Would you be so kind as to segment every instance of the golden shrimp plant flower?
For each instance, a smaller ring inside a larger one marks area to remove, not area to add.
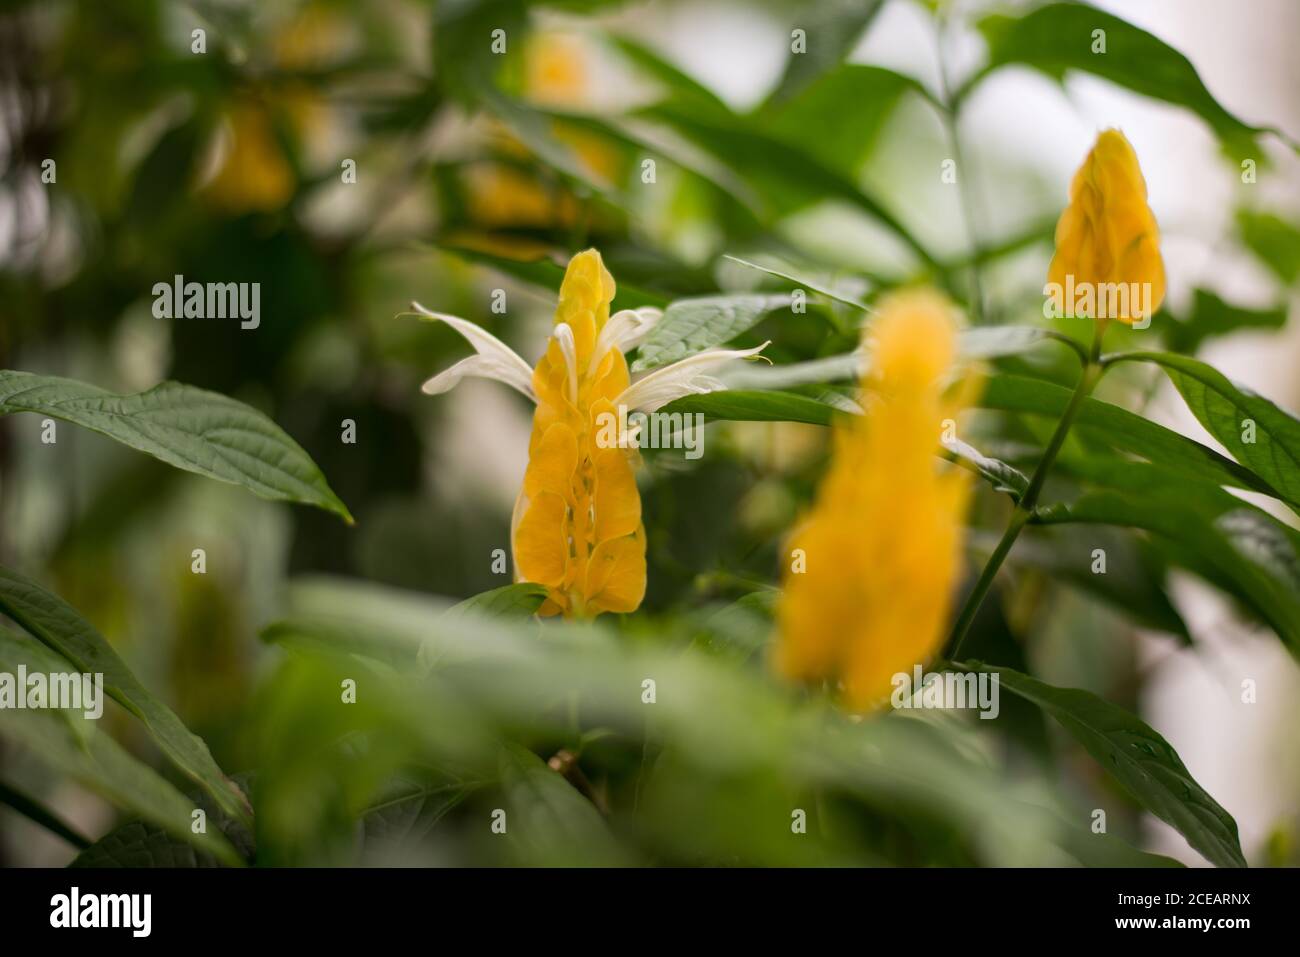
[[[497,338],[471,322],[413,305],[426,318],[447,323],[468,341],[476,352],[423,384],[425,394],[444,393],[467,375],[493,378],[514,388],[536,403],[527,466],[511,523],[516,579],[545,585],[548,595],[538,614],[589,618],[604,612],[631,613],[642,603],[646,585],[645,534],[634,471],[636,452],[625,433],[610,443],[605,422],[623,422],[631,412],[653,412],[680,396],[710,392],[726,387],[711,372],[730,360],[752,356],[762,349],[704,351],[631,381],[625,353],[640,344],[663,314],[650,307],[609,312],[617,287],[595,248],[573,256],[562,280],[554,327],[535,369]]]
[[[1159,247],[1159,229],[1147,201],[1147,188],[1135,151],[1120,130],[1103,130],[1071,182],[1068,205],[1058,221],[1055,234],[1055,252],[1049,267],[1047,291],[1059,315],[1087,317],[1102,321],[1117,319],[1128,324],[1145,322],[1158,310],[1165,294],[1165,274]]]
[[[779,672],[793,681],[835,686],[846,708],[861,713],[887,701],[893,677],[926,663],[939,649],[945,637],[953,594],[960,570],[960,550],[970,485],[967,472],[942,465],[936,457],[946,427],[970,401],[975,380],[968,376],[950,382],[956,356],[956,321],[951,303],[933,291],[909,291],[885,300],[864,344],[869,363],[861,381],[863,412],[836,425],[832,460],[810,510],[790,536],[782,595],[777,611],[778,638],[773,662]]]

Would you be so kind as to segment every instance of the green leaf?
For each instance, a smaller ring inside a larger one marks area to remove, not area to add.
[[[1153,35],[1117,17],[1083,3],[1051,3],[1018,17],[992,14],[977,24],[989,44],[989,64],[976,78],[1008,64],[1024,64],[1057,78],[1072,70],[1094,74],[1140,94],[1180,106],[1197,114],[1214,130],[1224,145],[1239,149],[1253,147],[1255,135],[1271,130],[1247,124],[1226,110],[1208,91],[1191,62],[1182,54]],[[1095,30],[1105,30],[1106,53],[1092,53]]]
[[[75,868],[192,868],[221,866],[221,862],[213,855],[177,839],[166,830],[141,821],[132,821],[112,831],[80,853],[69,866]]]
[[[404,848],[424,842],[444,817],[462,803],[476,786],[472,784],[441,784],[434,786],[406,786],[397,793],[387,795],[367,811],[362,821],[366,845],[383,845],[396,848]]]
[[[535,613],[547,597],[547,590],[545,586],[529,582],[520,582],[479,593],[451,607],[446,614],[463,614],[468,613],[478,616],[493,618],[525,618]]]
[[[861,36],[883,6],[883,0],[868,0],[862,3],[851,0],[821,0],[799,11],[799,19],[790,25],[804,29],[807,46],[803,52],[791,52],[781,78],[769,98],[769,104],[782,104],[805,92],[808,87],[836,69],[853,50]],[[852,104],[855,108],[831,117],[834,121],[831,126],[809,123],[805,130],[830,131],[837,127],[854,126],[859,118],[858,104]],[[843,118],[851,112],[855,117],[855,123],[844,123]]]
[[[1294,284],[1300,276],[1300,228],[1274,214],[1243,209],[1238,211],[1237,222],[1243,242],[1277,277],[1283,283],[1289,285]]]
[[[1032,702],[1056,719],[1144,808],[1180,832],[1190,845],[1212,863],[1221,867],[1245,867],[1246,862],[1240,846],[1236,822],[1194,779],[1173,748],[1161,735],[1132,714],[1085,690],[1054,687],[1015,671],[975,662],[967,670],[1000,675],[1000,684],[1011,692]]]
[[[0,369],[0,415],[25,411],[64,420],[107,436],[178,468],[247,488],[265,499],[313,505],[334,513],[351,523],[352,519],[345,505],[333,493],[319,469],[302,448],[263,414],[226,396],[173,382],[165,382],[145,392],[121,396],[74,380]]]
[[[1205,340],[1247,329],[1279,329],[1286,323],[1287,309],[1285,305],[1273,309],[1261,310],[1249,309],[1229,304],[1211,292],[1199,288],[1194,291],[1193,307],[1187,319],[1165,326],[1165,342],[1171,351],[1192,355],[1196,353]]]
[[[1111,361],[1141,361],[1155,363],[1162,367],[1199,422],[1242,463],[1276,490],[1273,494],[1300,512],[1300,421],[1271,402],[1232,382],[1212,367],[1194,358],[1168,353],[1136,352],[1117,355]]]
[[[746,260],[726,253],[724,258],[749,268],[783,280],[827,298],[863,311],[870,312],[872,308],[860,300],[847,293],[835,291],[820,280],[812,280],[792,272],[779,270]]]
[[[609,866],[624,862],[624,856],[595,807],[558,773],[531,752],[517,745],[507,745],[501,756],[500,773],[507,809],[507,833],[526,863],[554,866]]]
[[[1188,568],[1240,599],[1274,629],[1293,655],[1300,657],[1300,576],[1296,554],[1300,535],[1265,513],[1227,495],[1237,506],[1208,504],[1204,487],[1189,483],[1176,485],[1154,485],[1141,492],[1094,491],[1086,493],[1073,503],[1050,506],[1036,513],[1035,521],[1045,524],[1072,522],[1097,523],[1143,529],[1154,534],[1170,546],[1165,552],[1171,561]]]
[[[794,392],[727,390],[707,394],[688,396],[675,400],[664,407],[663,412],[701,413],[712,419],[739,421],[780,421],[799,422],[823,426],[830,425],[836,412],[836,408],[824,402]]]
[[[1009,325],[976,327],[962,330],[959,334],[959,352],[963,358],[972,360],[989,359],[1020,354],[1029,350],[1043,342],[1051,340],[1064,341],[1077,351],[1083,348],[1073,340],[1052,331],[1029,326]]]
[[[610,38],[619,51],[634,65],[663,85],[678,105],[693,108],[705,114],[714,113],[730,117],[733,113],[713,92],[648,47],[628,37],[615,36]]]
[[[1210,448],[1118,406],[1089,397],[1081,405],[1074,428],[1080,434],[1104,445],[1137,455],[1152,462],[1184,470],[1189,477],[1229,487],[1251,490],[1278,497],[1277,491],[1260,476]],[[989,375],[977,404],[983,408],[1059,419],[1070,399],[1071,390],[1050,382],[1007,374]]]
[[[701,297],[677,300],[671,304],[640,346],[638,356],[631,368],[632,372],[643,371],[670,363],[729,341],[752,327],[769,311],[790,305],[790,296],[778,295],[747,294]]]
[[[765,128],[789,144],[806,148],[826,165],[846,174],[855,174],[868,155],[886,121],[906,92],[914,92],[929,100],[931,94],[914,79],[881,67],[861,64],[842,64],[815,80],[798,94],[767,105],[759,111],[757,118]],[[807,56],[794,55],[790,62],[806,62]],[[845,116],[853,116],[853,122],[844,122]]]
[[[748,661],[765,648],[771,639],[773,615],[781,590],[768,586],[749,592],[730,604],[712,609],[703,617],[693,638],[693,645],[740,663]]]
[[[850,177],[827,165],[808,152],[743,121],[725,124],[669,103],[663,103],[638,110],[637,116],[666,124],[728,166],[767,201],[769,218],[780,218],[825,200],[840,200],[851,204],[888,229],[929,268],[939,268],[936,259],[877,198],[867,193]],[[755,162],[755,157],[763,157],[763,163]]]
[[[44,645],[58,652],[81,673],[103,673],[105,691],[142,722],[165,755],[184,773],[207,790],[221,809],[249,827],[252,814],[240,789],[221,772],[202,739],[190,732],[176,715],[141,684],[101,634],[62,599],[16,571],[0,566],[0,609]]]
[[[1168,597],[1166,582],[1168,563],[1156,545],[1145,539],[1139,531],[1123,528],[1077,527],[1056,526],[1050,529],[1036,527],[1018,540],[1008,560],[1027,571],[1046,574],[1089,595],[1099,598],[1123,615],[1147,628],[1163,631],[1175,636],[1184,644],[1191,644],[1191,639],[1186,624]],[[1093,574],[1092,570],[1093,550],[1105,549],[1106,574]]]
[[[93,721],[78,712],[47,708],[39,709],[7,710],[1,714],[3,735],[25,746],[38,760],[90,788],[118,806],[151,821],[181,839],[233,866],[243,862],[227,839],[216,831],[193,833],[191,816],[196,806],[150,768],[130,755]],[[0,627],[0,669],[16,674],[21,665],[28,673],[61,674],[91,672],[34,641]]]
[[[208,868],[221,866],[223,861],[209,851],[179,839],[165,829],[147,820],[132,820],[116,828],[82,851],[68,866],[75,868],[113,868],[132,867],[155,868]],[[244,825],[215,807],[201,793],[193,804],[203,809],[207,817],[207,827],[220,833],[235,847],[243,860],[252,861],[255,853],[252,836]]]

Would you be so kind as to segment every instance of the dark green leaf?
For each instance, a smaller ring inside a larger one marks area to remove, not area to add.
[[[842,64],[817,79],[797,95],[767,106],[757,115],[764,128],[788,143],[805,148],[828,166],[847,174],[855,173],[868,155],[886,121],[906,91],[929,98],[929,94],[915,79],[881,67],[859,64]],[[795,55],[791,62],[804,61],[807,57]],[[845,122],[845,116],[853,116],[853,122]]]
[[[140,683],[102,635],[63,600],[19,573],[0,566],[0,609],[47,647],[56,651],[83,673],[103,673],[105,691],[142,721],[162,751],[181,771],[208,791],[224,811],[247,825],[251,822],[247,801],[236,785],[221,772],[202,739],[190,732],[176,715]]]
[[[1036,520],[1046,524],[1066,522],[1098,523],[1145,529],[1172,546],[1167,552],[1170,560],[1189,568],[1238,598],[1273,627],[1293,655],[1300,657],[1300,575],[1295,573],[1298,534],[1261,511],[1236,500],[1240,507],[1208,504],[1205,486],[1190,483],[1173,486],[1155,485],[1141,492],[1098,491],[1086,493],[1070,505],[1056,505],[1040,510]]]
[[[800,422],[824,426],[830,424],[836,412],[835,408],[825,402],[792,392],[727,390],[700,395],[687,396],[673,401],[664,407],[663,412],[701,413],[713,419],[740,421],[781,421]]]
[[[72,777],[121,808],[134,813],[166,829],[173,835],[233,866],[242,860],[229,842],[215,830],[196,834],[192,829],[192,814],[196,806],[154,771],[126,752],[96,721],[89,719],[80,711],[47,708],[5,710],[0,728],[4,736],[26,747],[37,760]],[[97,669],[83,667],[33,640],[0,627],[0,669],[15,675],[21,666],[30,674],[94,673]]]
[[[1293,284],[1300,276],[1300,228],[1272,213],[1240,210],[1237,217],[1238,225],[1243,242],[1285,285]]]
[[[1219,867],[1243,867],[1247,865],[1239,843],[1236,821],[1194,779],[1172,747],[1164,738],[1134,715],[1085,690],[1053,687],[1023,674],[1007,669],[973,663],[970,670],[999,675],[1002,687],[1038,705],[1058,721],[1146,809],[1179,831],[1193,848]]]
[[[1115,16],[1083,3],[1050,3],[1019,17],[993,14],[978,23],[988,42],[990,59],[986,72],[1008,64],[1021,63],[1057,77],[1070,70],[1088,72],[1141,94],[1189,109],[1200,116],[1227,146],[1252,149],[1255,135],[1267,130],[1249,125],[1227,111],[1208,91],[1193,65],[1184,55],[1151,34]],[[1106,52],[1093,52],[1095,30],[1105,31]]]
[[[1182,469],[1191,477],[1225,486],[1262,492],[1277,497],[1278,493],[1260,476],[1210,448],[1115,405],[1090,397],[1081,405],[1074,429],[1083,435],[1111,447],[1140,456],[1152,462]],[[1070,399],[1071,390],[1047,381],[1005,374],[990,375],[978,403],[982,408],[1013,412],[1059,419]]]
[[[1229,304],[1211,292],[1199,288],[1195,290],[1192,310],[1188,319],[1166,326],[1165,338],[1170,351],[1194,355],[1205,340],[1247,329],[1278,329],[1284,325],[1287,317],[1286,306],[1265,310],[1249,309]]]
[[[595,807],[558,773],[529,750],[509,744],[502,753],[500,764],[501,783],[505,796],[507,833],[526,863],[560,866],[568,865],[607,866],[622,862],[624,856]]]
[[[107,436],[181,469],[247,488],[263,498],[317,506],[352,522],[348,509],[331,490],[321,472],[304,450],[262,413],[223,395],[168,381],[145,392],[121,396],[74,380],[6,370],[0,372],[0,415],[25,411],[64,420]]]
[[[492,618],[525,618],[535,613],[547,596],[547,590],[544,586],[529,582],[520,582],[483,592],[462,601],[448,610],[448,614],[470,614]]]
[[[793,98],[840,65],[853,50],[862,34],[883,6],[883,0],[821,0],[809,7],[799,9],[799,19],[790,24],[791,28],[799,28],[805,31],[806,49],[800,52],[792,52],[788,58],[783,75],[769,98],[770,104],[780,104]],[[834,116],[833,127],[810,123],[807,130],[828,130],[835,127],[856,125],[842,122],[846,112]]]

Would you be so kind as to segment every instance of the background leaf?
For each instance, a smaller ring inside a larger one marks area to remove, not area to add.
[[[25,746],[38,760],[74,778],[116,804],[166,829],[170,834],[232,866],[242,863],[240,856],[220,832],[193,833],[191,815],[196,806],[150,768],[131,756],[92,720],[80,713],[54,708],[5,711],[0,729],[5,736]],[[15,675],[21,665],[30,674],[74,673],[85,670],[32,640],[0,628],[0,667]]]
[[[978,23],[989,45],[989,62],[986,72],[1008,64],[1021,63],[1058,78],[1069,69],[1090,73],[1147,96],[1186,108],[1200,116],[1228,146],[1251,148],[1255,136],[1266,128],[1249,125],[1227,111],[1208,91],[1192,63],[1182,54],[1153,35],[1117,17],[1084,3],[1053,3],[1037,8],[1019,18],[993,14]],[[1093,30],[1105,30],[1106,53],[1092,53]]]
[[[1300,421],[1268,400],[1233,382],[1209,365],[1193,358],[1169,353],[1139,352],[1121,354],[1117,359],[1155,363],[1162,367],[1199,422],[1240,461],[1277,491],[1273,493],[1296,510],[1300,510]]]
[[[247,488],[263,498],[313,505],[353,521],[346,507],[330,489],[323,475],[303,449],[262,413],[223,395],[168,381],[142,393],[120,396],[87,384],[68,379],[4,370],[0,374],[0,415],[24,411],[51,416],[95,431],[168,463],[175,467]]]
[[[189,731],[177,716],[142,685],[101,634],[63,600],[17,572],[0,566],[0,609],[45,645],[59,653],[81,673],[103,673],[105,691],[142,722],[165,755],[183,772],[211,794],[221,809],[246,825],[251,823],[250,812],[244,795],[216,764],[203,740]]]
[[[1054,687],[1012,670],[972,662],[970,670],[1000,676],[1000,685],[1050,713],[1142,806],[1180,832],[1190,845],[1219,867],[1246,867],[1238,837],[1236,821],[1193,779],[1176,752],[1161,735],[1132,714],[1084,690]]]

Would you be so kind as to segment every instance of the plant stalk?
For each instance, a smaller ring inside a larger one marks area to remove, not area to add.
[[[954,625],[947,655],[950,660],[957,659],[963,643],[984,600],[998,572],[1023,528],[1033,517],[1037,502],[1050,470],[1084,401],[1094,389],[1105,369],[1100,360],[1101,341],[1107,322],[1098,320],[1094,326],[1094,340],[1074,392],[1030,480],[1028,487],[1017,503],[1004,533],[983,569],[974,587],[968,596]]]

